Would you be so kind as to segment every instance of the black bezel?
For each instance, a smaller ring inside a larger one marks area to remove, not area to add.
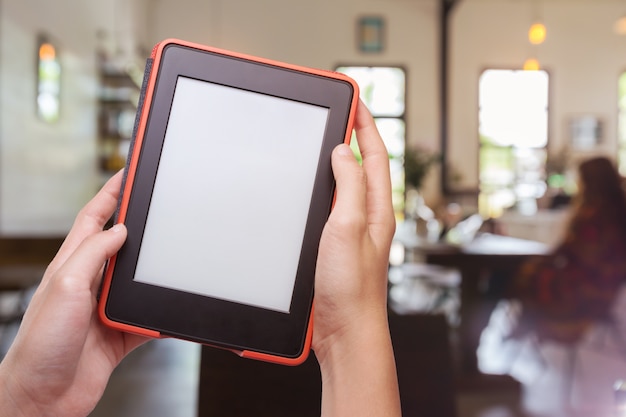
[[[176,44],[164,46],[161,58],[152,69],[157,75],[141,148],[132,152],[140,152],[128,204],[125,221],[128,231],[127,241],[117,255],[105,309],[106,316],[112,321],[156,331],[162,334],[237,350],[248,350],[290,358],[299,357],[302,353],[311,312],[315,271],[319,241],[331,208],[334,192],[334,182],[330,164],[330,156],[334,147],[344,141],[354,92],[353,86],[349,82],[318,74]],[[133,278],[149,207],[177,79],[181,76],[329,108],[329,115],[321,151],[295,283],[290,312],[284,313],[136,282]]]

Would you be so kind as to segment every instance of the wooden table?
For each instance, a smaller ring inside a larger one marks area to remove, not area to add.
[[[409,239],[409,243],[406,247],[408,255],[422,262],[455,268],[459,270],[461,275],[460,292],[460,323],[458,328],[460,364],[461,372],[467,374],[478,373],[476,353],[481,332],[485,328],[490,314],[495,304],[495,300],[486,300],[484,291],[487,280],[495,270],[503,276],[512,276],[520,264],[532,256],[543,256],[550,252],[550,247],[542,243],[528,240],[489,234],[482,234],[467,244],[459,245],[454,245],[443,243],[429,243],[421,242],[417,239]]]

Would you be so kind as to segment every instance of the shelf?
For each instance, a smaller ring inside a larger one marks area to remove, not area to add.
[[[98,101],[99,108],[98,123],[98,162],[101,175],[106,178],[123,168],[125,164],[135,119],[140,92],[140,88],[129,74],[118,70],[114,71],[104,62],[101,66],[100,79],[100,97]]]

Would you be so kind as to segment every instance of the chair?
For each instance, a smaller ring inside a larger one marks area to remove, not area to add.
[[[615,417],[614,385],[617,381],[626,377],[626,352],[622,341],[612,323],[598,322],[590,331],[583,340],[573,345],[565,345],[550,341],[533,342],[543,364],[543,368],[534,379],[522,384],[522,407],[532,415],[543,415],[571,417]]]
[[[626,378],[626,286],[621,288],[615,300],[609,316],[603,320],[599,320],[589,329],[581,340],[573,344],[564,344],[549,340],[539,341],[534,334],[530,334],[521,339],[505,339],[509,319],[514,319],[516,307],[508,302],[501,302],[492,316],[489,324],[481,336],[481,344],[478,351],[479,367],[484,373],[509,374],[522,383],[522,407],[531,416],[570,417],[615,417],[615,401],[613,387],[616,381]]]

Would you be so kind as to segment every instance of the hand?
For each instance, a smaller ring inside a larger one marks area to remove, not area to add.
[[[316,274],[313,348],[320,364],[323,386],[322,413],[332,415],[381,415],[392,416],[400,414],[395,364],[390,340],[387,315],[387,273],[390,247],[395,228],[395,220],[391,200],[391,190],[388,154],[371,116],[363,103],[359,103],[355,123],[357,139],[363,158],[362,167],[358,164],[349,146],[340,144],[333,152],[332,165],[337,185],[337,195],[334,208],[325,227],[320,245]]]
[[[102,325],[96,314],[96,297],[105,261],[118,251],[126,239],[126,228],[120,224],[106,231],[101,230],[115,210],[122,177],[121,172],[112,178],[94,198],[82,209],[65,241],[49,266],[27,310],[15,341],[0,366],[0,410],[12,416],[31,415],[87,416],[102,396],[111,372],[128,353],[148,339],[115,331]]]

